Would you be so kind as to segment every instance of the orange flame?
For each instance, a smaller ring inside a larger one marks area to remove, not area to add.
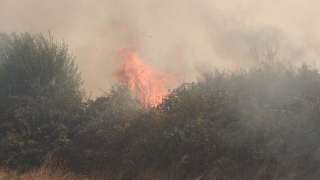
[[[160,70],[153,67],[148,63],[138,57],[138,55],[131,50],[127,48],[123,48],[119,50],[118,54],[122,60],[119,67],[117,69],[114,74],[118,79],[122,81],[130,87],[135,93],[144,107],[155,106],[161,103],[163,98],[167,93],[169,88],[176,84],[178,78],[176,77],[174,73],[170,72],[165,72]]]

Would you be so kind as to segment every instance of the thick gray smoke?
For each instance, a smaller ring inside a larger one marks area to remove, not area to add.
[[[320,5],[319,1],[313,0],[254,1],[244,0],[240,1],[232,0],[219,1],[215,0],[205,0],[201,1],[193,0],[164,0],[160,1],[152,0],[119,0],[115,1],[107,0],[58,0],[54,1],[32,0],[25,1],[17,0],[3,0],[0,7],[0,21],[1,27],[0,31],[9,33],[13,31],[27,31],[48,35],[48,29],[59,43],[63,38],[77,57],[78,64],[84,79],[84,86],[87,91],[93,91],[93,97],[101,93],[98,88],[107,89],[115,79],[112,74],[118,63],[116,55],[120,48],[127,47],[140,50],[140,57],[150,63],[157,68],[176,72],[181,80],[191,81],[202,72],[216,68],[234,68],[251,66],[254,62],[250,50],[255,47],[261,52],[264,48],[267,40],[269,44],[281,43],[281,57],[291,61],[295,64],[299,64],[303,61],[309,62],[316,61],[320,55],[320,41],[317,34],[320,29],[320,12],[316,9]]]

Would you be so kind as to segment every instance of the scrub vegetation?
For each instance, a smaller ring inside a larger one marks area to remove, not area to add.
[[[279,47],[266,46],[266,53],[260,55],[253,51],[258,66],[231,72],[231,70],[207,72],[195,82],[180,84],[177,88],[170,90],[161,103],[155,107],[142,107],[124,81],[114,85],[110,90],[94,100],[87,98],[81,87],[82,80],[75,63],[73,55],[69,54],[67,45],[55,42],[50,34],[49,38],[28,33],[16,33],[10,34],[0,33],[0,164],[0,179],[160,179],[195,179],[199,180],[220,179],[320,179],[320,74],[316,66],[303,63],[299,66],[294,66],[287,62],[279,59]]]

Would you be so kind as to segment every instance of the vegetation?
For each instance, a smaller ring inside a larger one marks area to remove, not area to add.
[[[77,120],[82,112],[82,106],[83,92],[79,89],[81,84],[80,74],[74,64],[74,58],[68,53],[67,45],[53,42],[51,35],[48,40],[41,35],[34,36],[29,33],[7,35],[3,33],[0,36],[1,43],[0,58],[1,65],[0,66],[0,93],[1,91],[0,104],[0,162],[9,167],[27,169],[39,164],[41,159],[50,151],[59,151],[66,147],[74,133],[72,129],[81,123]]]
[[[234,72],[216,70],[205,74],[195,82],[181,84],[164,98],[162,103],[155,107],[143,108],[124,83],[115,84],[108,93],[94,100],[84,98],[84,93],[81,89],[81,79],[72,56],[68,52],[67,46],[53,41],[51,35],[48,40],[41,35],[33,35],[26,33],[9,35],[2,33],[0,37],[0,160],[3,167],[0,176],[18,173],[26,173],[24,177],[35,177],[46,169],[50,176],[59,175],[72,179],[86,178],[91,179],[269,179],[319,179],[320,159],[319,151],[320,147],[320,74],[317,67],[303,63],[299,68],[278,59],[278,48],[267,47],[267,52],[261,56],[254,52],[258,65],[247,70],[244,69]],[[68,172],[52,166],[45,166],[41,162],[48,154],[56,159],[55,163],[68,168]],[[5,168],[16,169],[10,171]]]

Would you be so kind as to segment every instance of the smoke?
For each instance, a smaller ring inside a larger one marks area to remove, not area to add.
[[[100,94],[99,88],[106,89],[116,80],[112,75],[117,67],[121,63],[117,57],[118,50],[123,47],[144,50],[137,52],[141,58],[162,71],[175,72],[181,80],[189,81],[194,80],[197,75],[214,68],[228,68],[249,67],[255,63],[250,51],[254,47],[263,52],[266,42],[270,44],[281,43],[281,57],[291,61],[295,64],[299,64],[303,61],[310,62],[317,60],[320,55],[320,41],[318,35],[320,25],[317,21],[320,15],[317,9],[320,3],[315,0],[251,1],[247,0],[239,1],[228,0],[224,1],[212,0],[197,1],[193,0],[158,1],[152,0],[125,0],[111,1],[97,0],[93,1],[85,0],[51,1],[35,0],[23,1],[13,0],[9,1],[5,0],[0,7],[0,15],[1,31],[9,33],[13,31],[28,31],[36,33],[48,34],[48,29],[59,43],[63,39],[77,58],[76,59],[83,76],[85,90],[93,92],[93,97]]]

